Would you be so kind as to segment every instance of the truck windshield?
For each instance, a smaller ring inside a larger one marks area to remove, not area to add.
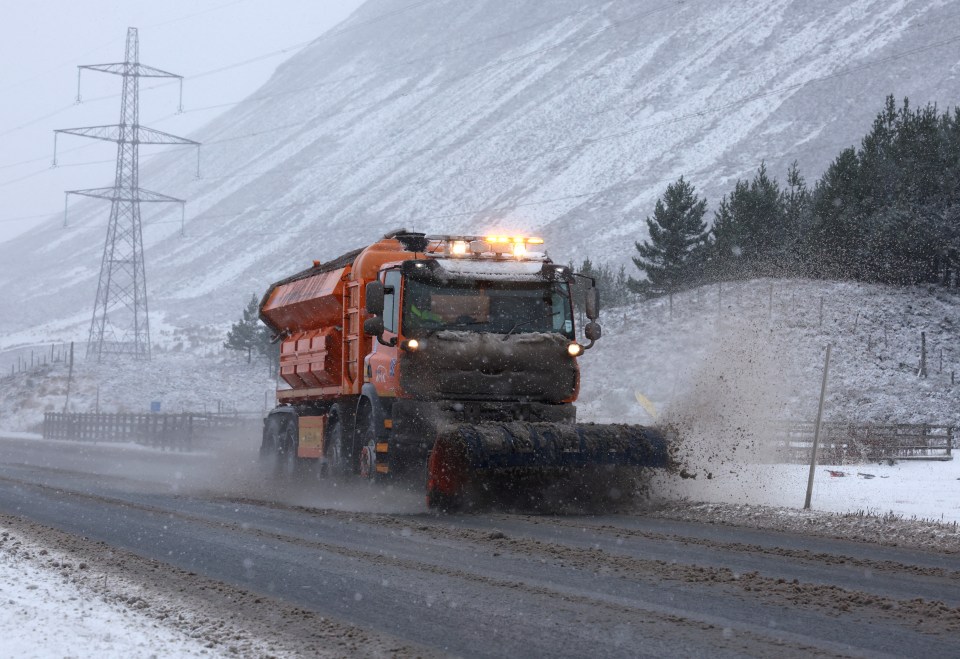
[[[407,278],[405,287],[403,317],[403,332],[408,335],[417,335],[442,330],[456,330],[505,334],[529,333],[533,332],[559,333],[573,340],[573,324],[568,285],[564,282],[519,284],[515,282],[460,281],[444,283],[431,283]]]

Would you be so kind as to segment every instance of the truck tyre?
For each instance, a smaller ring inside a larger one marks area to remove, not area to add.
[[[280,454],[280,450],[278,445],[281,425],[280,420],[275,416],[270,416],[266,421],[264,427],[262,442],[259,455],[261,466],[265,475],[270,478],[274,478],[278,477]]]
[[[344,429],[343,416],[339,405],[334,405],[328,413],[325,441],[325,452],[326,466],[318,472],[321,478],[332,477],[339,478],[349,475],[351,472],[347,456],[345,440],[346,436]]]
[[[358,472],[365,481],[374,482],[380,478],[376,468],[376,435],[375,420],[371,404],[364,399],[360,404],[356,421],[354,445],[359,450],[358,463]]]
[[[280,433],[278,442],[279,454],[278,466],[284,480],[292,480],[297,478],[301,471],[301,461],[298,457],[299,436],[297,419],[294,417],[287,420]]]

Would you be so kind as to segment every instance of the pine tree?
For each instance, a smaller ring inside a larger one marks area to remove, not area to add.
[[[736,221],[728,197],[724,196],[714,214],[714,220],[708,245],[709,251],[706,269],[709,278],[715,280],[735,277],[740,270],[740,261],[742,254],[741,245],[743,241],[742,228]],[[741,188],[746,189],[746,183],[738,180],[733,195],[741,194]]]
[[[704,248],[707,242],[708,234],[703,218],[706,212],[706,200],[697,197],[694,187],[682,177],[668,186],[662,198],[657,200],[653,216],[646,219],[650,240],[635,244],[638,255],[632,258],[633,264],[647,275],[645,280],[628,279],[629,288],[635,292],[651,296],[669,294],[702,279],[705,254]]]
[[[615,276],[611,277],[612,283],[611,289],[614,293],[609,306],[623,306],[630,302],[631,292],[628,285],[629,281],[625,266],[621,264]]]
[[[860,177],[860,168],[856,152],[852,147],[843,151],[828,168],[814,190],[812,201],[814,224],[808,240],[813,268],[823,277],[856,277],[859,247],[863,242],[863,214],[860,207],[858,190]]]
[[[251,362],[253,351],[261,352],[265,337],[266,329],[259,321],[259,301],[254,293],[242,314],[242,319],[233,324],[227,335],[224,345],[227,349],[246,351],[247,355],[247,363]]]
[[[805,239],[810,226],[810,195],[804,179],[799,172],[798,164],[795,160],[788,169],[786,187],[783,193],[784,217],[784,237],[783,248],[781,257],[786,273],[796,275],[805,273],[802,264],[806,261],[808,253]]]
[[[785,196],[776,180],[769,177],[763,162],[751,182],[738,180],[732,193],[723,199],[715,215],[715,219],[711,234],[713,240],[711,271],[722,277],[739,277],[765,275],[783,275],[789,268],[785,253],[789,250],[790,238],[786,221]]]

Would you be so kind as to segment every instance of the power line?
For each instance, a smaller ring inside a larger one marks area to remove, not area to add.
[[[540,151],[533,154],[483,164],[476,167],[459,170],[465,172],[489,170],[499,166],[532,160],[544,156],[605,141],[621,139],[627,136],[672,124],[721,112],[764,98],[781,94],[804,86],[858,72],[866,69],[960,41],[960,34],[940,41],[901,52],[883,58],[766,91],[748,95],[724,104],[668,118],[661,121],[627,130],[594,137]],[[367,162],[373,159],[384,159],[398,157],[406,158],[440,149],[448,149],[459,144],[455,142],[438,146],[368,158],[315,165],[304,167],[274,169],[256,172],[248,172],[205,178],[214,180],[250,176],[285,175],[293,172],[330,167],[342,167]],[[317,200],[252,211],[248,210],[239,213],[199,214],[194,219],[212,219],[239,216],[252,213],[270,212],[314,205]],[[438,179],[418,179],[392,190],[421,186]],[[358,194],[359,197],[382,193],[381,189],[375,188]],[[248,135],[253,136],[283,128],[278,127]],[[238,136],[218,141],[224,142],[249,136]],[[339,200],[345,197],[337,196],[329,199]]]
[[[777,95],[814,83],[851,74],[861,70],[951,44],[960,40],[960,34],[952,37],[876,60],[858,65],[789,85],[750,95],[713,107],[669,118],[662,121],[620,132],[588,138],[535,153],[531,155],[504,160],[461,171],[474,171],[487,169],[500,165],[523,162],[550,154],[591,145],[597,142],[621,138],[644,131],[719,112],[766,97]],[[211,179],[225,179],[250,176],[283,175],[292,172],[331,167],[340,167],[393,158],[408,158],[441,149],[447,149],[470,142],[462,139],[441,145],[333,163],[322,163],[305,167],[281,168],[255,172],[243,172],[206,178]],[[240,139],[282,129],[295,124],[288,124],[247,135],[241,135],[210,142],[212,144]],[[573,118],[599,114],[633,104],[620,104],[577,115]],[[419,180],[404,186],[399,189],[421,184],[425,181]],[[495,137],[508,134],[517,131],[504,131],[491,135]],[[219,217],[235,216],[240,213],[219,215]],[[16,181],[42,173],[38,172]],[[370,190],[368,195],[378,191]],[[544,122],[541,126],[552,125]]]
[[[249,65],[260,61],[288,53],[316,41],[316,39],[310,39],[286,46],[266,53],[187,76],[186,80],[193,80]],[[437,0],[421,0],[407,6],[367,20],[357,22],[346,28],[329,32],[327,36],[337,35],[357,28],[363,25],[383,19]],[[58,115],[72,108],[76,104],[71,104],[48,114],[0,132],[0,137],[26,128]],[[245,2],[250,0],[236,0],[205,10],[160,23],[150,25],[146,27],[160,27]],[[48,72],[71,65],[73,60],[51,68],[42,73],[9,85],[7,89],[21,85],[41,77]],[[208,110],[238,104],[245,99],[241,99],[230,103],[213,105],[197,109],[184,110],[184,113]],[[85,99],[83,103],[91,103],[119,98],[119,94],[109,94]],[[140,91],[150,91],[168,86],[173,83],[161,83],[145,87]],[[87,54],[100,50],[120,40],[114,39],[88,51]]]
[[[438,55],[445,55],[463,51],[475,46],[512,35],[550,23],[561,22],[575,15],[584,13],[588,9],[582,8],[554,18],[534,23],[512,30],[469,42],[460,47],[439,51],[370,70],[362,74],[355,74],[296,89],[195,108],[189,108],[178,114],[201,112],[234,106],[247,100],[254,101],[342,83],[373,73],[378,73],[429,59]],[[300,42],[257,56],[186,76],[189,81],[241,67],[295,50],[317,40],[313,39]],[[589,39],[598,34],[673,7],[689,3],[694,0],[677,0],[671,3],[604,27],[573,42]],[[368,20],[359,22],[341,30],[335,29],[325,36],[333,36],[431,2],[436,0],[421,0],[405,7]],[[30,126],[57,115],[74,106],[70,105],[0,133],[3,136]],[[487,67],[507,63],[565,45],[570,42],[562,42],[521,55],[516,58],[493,63]],[[156,25],[165,25],[249,0],[236,0],[226,4]],[[118,98],[118,93],[85,99],[85,103],[96,102]],[[162,88],[173,83],[162,83],[146,87],[141,91],[148,91]],[[449,79],[443,82],[457,81],[483,71],[482,69],[457,78]],[[382,100],[371,104],[352,108],[353,111],[380,104]],[[887,19],[880,26],[889,25],[893,19]],[[177,114],[172,114],[157,121],[163,121]],[[950,12],[946,16],[956,15],[960,12]],[[908,26],[914,28],[925,23]]]
[[[431,58],[438,54],[449,54],[466,50],[474,46],[537,27],[545,23],[561,22],[586,10],[581,9],[547,21],[543,21],[513,30],[470,42],[463,46],[434,53],[381,67],[367,70],[363,73],[354,74],[301,87],[265,94],[255,95],[246,98],[188,110],[194,112],[234,106],[242,102],[255,102],[283,96],[298,94],[304,91],[320,89],[368,76],[372,73],[379,73]],[[585,41],[611,29],[615,29],[657,13],[698,0],[674,0],[674,1],[607,25],[576,39],[563,41],[508,58],[489,63],[467,73],[419,86],[414,92],[418,93],[444,85],[461,81],[504,65],[558,48]],[[383,104],[384,100],[350,108],[349,113]],[[403,93],[396,97],[402,98],[411,94]],[[330,116],[338,116],[348,111],[343,111]]]
[[[459,171],[479,171],[517,162],[524,162],[554,153],[586,146],[599,142],[622,138],[626,136],[725,111],[766,97],[775,96],[813,84],[853,73],[955,43],[960,42],[960,34],[934,43],[905,51],[883,58],[773,89],[744,96],[726,103],[672,117],[625,131],[585,138],[528,155],[483,164],[473,168],[463,169]],[[372,161],[416,157],[433,151],[444,150],[468,144],[472,139],[459,139],[439,145],[375,156],[297,167],[290,167],[205,177],[208,181],[253,176],[287,175],[294,172],[334,167],[347,167]],[[565,122],[633,106],[633,104],[619,104],[601,109],[568,117]],[[505,131],[484,136],[488,138],[503,136],[517,131]],[[553,126],[562,122],[543,123],[540,127]]]
[[[12,83],[6,87],[8,90],[33,81],[44,76],[49,73],[74,64],[77,61],[81,61],[89,55],[121,41],[121,39],[112,39],[98,46],[83,52],[70,60],[46,69],[42,72],[25,79]],[[248,0],[233,0],[230,2],[220,5],[198,12],[166,21],[144,26],[147,28],[160,27],[208,13],[244,2],[250,1]],[[1,136],[7,133],[0,133]]]

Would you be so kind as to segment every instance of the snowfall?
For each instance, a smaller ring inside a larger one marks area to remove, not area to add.
[[[833,345],[824,418],[829,421],[926,423],[958,426],[960,407],[951,372],[957,369],[960,323],[954,322],[958,295],[941,289],[909,289],[836,282],[758,280],[691,290],[670,300],[662,299],[606,310],[601,317],[605,337],[582,358],[581,420],[604,422],[669,423],[683,430],[685,456],[697,479],[657,476],[652,489],[662,500],[769,507],[780,515],[822,515],[825,521],[849,513],[951,524],[960,522],[960,460],[902,462],[816,466],[811,513],[802,512],[809,466],[761,458],[756,447],[771,419],[815,419],[827,344]],[[9,552],[16,530],[0,529],[11,537],[0,549],[0,597],[7,605],[0,619],[0,656],[213,656],[216,651],[121,604],[106,602],[64,580],[59,571]],[[234,409],[259,417],[276,379],[264,363],[246,364],[244,357],[220,351],[221,337],[188,329],[160,337],[147,374],[140,367],[121,369],[77,361],[69,406],[74,411],[146,411],[151,401],[161,401],[164,411]],[[58,363],[0,379],[0,435],[36,439],[44,411],[60,411],[65,403],[66,368]],[[926,337],[928,377],[918,378],[922,331]],[[32,547],[33,555],[53,548]]]

